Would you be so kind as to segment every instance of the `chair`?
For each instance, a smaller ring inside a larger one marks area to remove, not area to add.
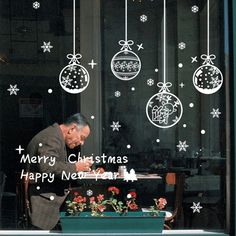
[[[176,227],[178,225],[183,225],[183,210],[182,206],[183,196],[184,187],[185,175],[184,173],[167,173],[166,178],[166,183],[170,185],[174,185],[175,187],[175,194],[174,209],[172,215],[168,217],[168,215],[165,219],[164,228],[168,230],[172,229],[174,222]]]
[[[0,171],[0,227],[1,229],[2,215],[1,217],[2,211],[2,200],[5,184],[6,176],[4,172]]]
[[[29,178],[23,177],[21,181],[18,184],[16,189],[18,201],[18,210],[19,214],[18,221],[18,226],[25,229],[29,228],[29,217],[30,205],[28,195]]]
[[[5,184],[6,176],[4,172],[0,171],[0,204],[1,202],[4,190]]]

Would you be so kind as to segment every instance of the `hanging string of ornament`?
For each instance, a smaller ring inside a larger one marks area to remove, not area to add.
[[[162,128],[169,128],[177,124],[181,118],[183,113],[183,107],[181,102],[178,97],[171,93],[169,88],[173,85],[171,84],[173,83],[167,82],[166,75],[166,0],[164,0],[163,9],[163,65],[163,82],[158,82],[156,87],[160,88],[159,92],[151,97],[148,101],[146,107],[146,114],[149,121],[155,126]]]
[[[221,87],[223,83],[223,76],[220,70],[215,66],[214,65],[213,60],[217,59],[216,58],[215,54],[210,54],[210,47],[209,43],[210,43],[209,29],[210,25],[210,21],[209,0],[207,0],[207,54],[203,54],[202,53],[201,58],[203,61],[202,66],[198,67],[194,73],[193,76],[193,84],[196,89],[201,93],[206,94],[212,94],[218,91]]]
[[[90,78],[89,74],[85,67],[84,67],[80,64],[80,60],[83,56],[80,54],[76,54],[75,39],[75,0],[73,0],[73,54],[68,54],[67,57],[70,60],[67,66],[64,67],[61,71],[59,77],[59,82],[62,88],[67,92],[73,94],[77,94],[82,92],[86,89],[89,84]]]
[[[141,69],[141,61],[139,57],[132,51],[131,47],[134,43],[134,41],[130,40],[127,39],[127,0],[125,0],[125,40],[121,40],[117,43],[122,46],[119,52],[114,55],[111,61],[111,70],[112,72],[118,79],[126,81],[134,79],[139,73]]]

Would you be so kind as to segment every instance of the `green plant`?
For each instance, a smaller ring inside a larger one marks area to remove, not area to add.
[[[104,212],[109,206],[117,213],[121,215],[126,215],[129,210],[134,211],[138,209],[136,202],[137,195],[135,191],[132,191],[128,193],[124,202],[119,200],[117,196],[120,194],[120,190],[116,187],[112,186],[108,188],[108,192],[110,193],[110,197],[107,199],[105,199],[103,194],[99,194],[96,196],[92,196],[87,198],[83,196],[81,196],[78,192],[74,192],[73,195],[72,200],[67,200],[66,203],[67,210],[66,211],[67,215],[71,215],[74,216],[78,215],[86,209],[91,209],[91,216],[104,216]],[[155,205],[150,207],[149,215],[157,216],[160,210],[164,208],[167,204],[166,199],[162,198],[154,199]]]
[[[158,215],[160,211],[161,210],[165,208],[167,204],[167,202],[165,198],[161,198],[157,199],[153,199],[155,203],[155,206],[151,206],[150,209],[150,214],[153,216],[158,216]]]

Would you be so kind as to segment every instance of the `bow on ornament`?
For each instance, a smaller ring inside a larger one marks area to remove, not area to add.
[[[166,82],[158,82],[157,85],[157,87],[161,88],[159,92],[159,93],[162,92],[170,92],[170,90],[168,88],[172,86],[172,83],[170,82],[164,83]]]
[[[119,45],[123,46],[122,47],[120,50],[132,50],[130,46],[134,44],[134,41],[130,40],[126,41],[127,40],[121,40],[119,41]]]
[[[213,54],[209,55],[203,54],[202,56],[201,54],[201,59],[204,60],[203,65],[208,64],[215,64],[211,61],[213,60],[217,57]]]
[[[70,61],[69,64],[80,64],[79,58],[80,60],[82,57],[82,55],[80,54],[68,54],[67,57]]]

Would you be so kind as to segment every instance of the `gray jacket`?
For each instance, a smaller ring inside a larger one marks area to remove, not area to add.
[[[29,213],[32,225],[36,226],[42,229],[49,230],[53,228],[57,223],[59,219],[59,210],[66,197],[68,194],[68,182],[62,180],[61,175],[62,171],[71,172],[76,172],[75,164],[71,164],[67,162],[67,155],[65,142],[61,131],[59,125],[55,123],[47,128],[38,133],[30,142],[27,148],[27,153],[30,157],[35,156],[55,157],[56,160],[54,165],[49,166],[49,159],[44,164],[44,160],[41,160],[40,163],[31,163],[28,167],[29,173],[50,173],[55,176],[54,180],[51,184],[46,180],[43,182],[37,181],[37,183],[33,183],[33,181],[30,181],[29,188],[30,211]]]

